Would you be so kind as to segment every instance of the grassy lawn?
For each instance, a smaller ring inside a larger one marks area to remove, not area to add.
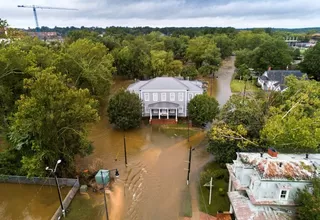
[[[231,82],[231,90],[233,93],[242,92],[243,92],[245,85],[245,81],[234,79]],[[249,81],[247,82],[246,91],[253,92],[259,91],[259,87],[258,87],[253,83],[251,82],[253,81]]]
[[[216,215],[218,211],[228,211],[230,207],[230,203],[227,195],[228,187],[228,182],[226,181],[226,177],[221,179],[213,179],[212,196],[211,205],[209,205],[209,187],[202,186],[206,183],[203,182],[202,181],[198,187],[198,189],[199,207],[201,212],[207,213],[214,216]],[[204,171],[208,169],[215,170],[221,169],[219,165],[220,164],[214,163],[216,162],[211,162],[205,167]],[[222,188],[224,193],[222,196],[220,192],[219,193],[219,188]]]

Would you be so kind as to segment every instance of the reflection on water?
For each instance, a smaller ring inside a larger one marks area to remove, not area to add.
[[[41,185],[12,184],[2,183],[0,185],[0,212],[1,220],[37,220],[50,219],[60,205],[57,191],[56,186],[45,186],[41,187]],[[70,189],[69,187],[63,187],[61,190],[63,199],[67,194]]]

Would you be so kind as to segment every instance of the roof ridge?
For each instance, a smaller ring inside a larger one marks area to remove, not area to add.
[[[189,90],[190,88],[182,82],[180,82],[182,81],[176,78],[172,77],[170,77],[177,81],[184,86]]]
[[[140,87],[139,86],[140,91],[141,89],[152,81],[153,81],[157,78],[159,77],[154,78],[149,80],[147,80],[149,81]]]

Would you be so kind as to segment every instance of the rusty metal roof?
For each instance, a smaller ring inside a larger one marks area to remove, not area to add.
[[[312,161],[312,159],[308,159],[301,157],[298,155],[291,156],[285,155],[280,155],[277,157],[272,157],[265,153],[262,158],[259,153],[238,153],[239,158],[244,165],[254,166],[260,175],[262,179],[278,179],[301,180],[310,180],[316,175],[317,171],[316,166],[314,165],[316,161]],[[318,158],[314,158],[314,160],[318,160]]]

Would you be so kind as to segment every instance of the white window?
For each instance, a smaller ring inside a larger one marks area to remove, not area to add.
[[[178,99],[179,101],[183,101],[183,99],[184,97],[182,92],[179,92],[178,95]]]
[[[280,193],[280,199],[282,200],[286,200],[288,196],[288,191],[286,190],[281,190]]]
[[[144,99],[145,101],[149,101],[149,93],[144,93]]]
[[[178,112],[179,113],[183,113],[183,107],[179,107]]]
[[[175,101],[175,93],[170,93],[170,101]]]
[[[161,93],[161,101],[166,101],[166,93]]]
[[[188,94],[188,98],[189,102],[193,97],[193,94],[191,93]]]
[[[158,93],[153,93],[153,101],[158,101]]]

